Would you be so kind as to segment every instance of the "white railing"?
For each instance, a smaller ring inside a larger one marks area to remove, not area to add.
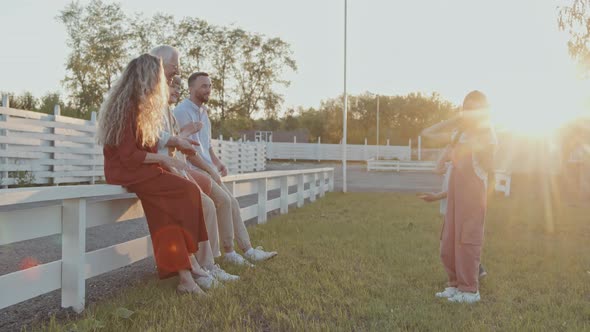
[[[0,107],[0,186],[5,187],[17,185],[79,183],[88,183],[93,184],[97,181],[104,180],[104,160],[101,146],[96,144],[95,135],[97,130],[96,113],[93,113],[90,121],[61,116],[59,107],[55,107],[54,114],[46,114],[3,107]],[[213,140],[212,145],[222,161],[227,164],[230,174],[234,174],[265,170],[265,144],[255,143],[242,143]]]
[[[399,172],[402,171],[428,171],[433,172],[436,166],[436,163],[431,161],[419,161],[397,160],[381,160],[370,159],[366,160],[367,166],[367,171],[395,171]]]
[[[316,161],[329,160],[342,160],[342,145],[338,144],[302,143],[288,143],[266,142],[266,155],[269,160],[275,159],[298,160],[312,160]],[[379,156],[382,158],[397,158],[403,160],[409,160],[411,157],[411,151],[409,146],[394,146],[357,145],[347,144],[347,159],[351,161],[364,161]]]
[[[216,154],[226,165],[230,174],[238,174],[257,171],[262,171],[266,169],[266,148],[264,143],[246,142],[234,142],[231,138],[229,141],[225,141],[221,138],[217,140],[212,140],[212,146]]]
[[[426,161],[411,161],[389,160],[380,160],[370,159],[366,161],[367,165],[367,171],[426,171],[433,172],[436,166],[436,162]],[[495,191],[504,193],[506,197],[510,196],[511,186],[511,173],[503,170],[495,170]]]
[[[61,116],[57,106],[53,115],[1,107],[0,112],[0,157],[1,185],[5,187],[10,185],[29,184],[54,184],[74,182],[86,182],[93,183],[103,177],[103,163],[102,148],[95,144],[96,120],[94,114],[91,121]]]
[[[503,192],[506,197],[510,196],[511,186],[511,173],[506,171],[500,170],[496,170],[495,173],[495,191],[502,192]]]
[[[151,240],[147,236],[86,253],[86,228],[145,217],[140,203],[135,194],[129,194],[121,186],[105,185],[78,185],[76,186],[24,188],[0,190],[0,207],[11,206],[0,210],[0,246],[61,233],[62,249],[62,259],[0,276],[0,309],[61,288],[62,307],[73,307],[78,313],[84,309],[85,299],[85,280],[92,277],[126,266],[152,255]],[[223,180],[236,197],[258,194],[257,203],[240,209],[243,220],[257,218],[258,223],[266,223],[268,211],[279,210],[281,214],[287,213],[290,204],[303,205],[306,197],[312,202],[334,188],[334,168],[319,168],[306,170],[262,172],[244,175],[227,176]],[[280,190],[279,197],[268,199],[269,190]],[[290,194],[289,187],[295,187],[295,192]]]

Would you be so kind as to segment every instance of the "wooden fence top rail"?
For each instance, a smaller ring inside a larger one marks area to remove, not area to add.
[[[128,192],[123,187],[116,185],[101,184],[99,185],[75,185],[55,187],[54,186],[6,189],[0,190],[0,206],[6,206],[18,204],[33,203],[47,201],[82,198],[91,198],[124,194]],[[253,180],[286,176],[290,176],[323,172],[332,172],[334,168],[315,168],[315,169],[284,171],[271,171],[237,175],[231,175],[223,178],[223,182]]]
[[[32,203],[45,201],[84,198],[105,196],[123,194],[128,192],[123,187],[116,185],[100,184],[102,185],[78,185],[54,187],[55,186],[47,187],[17,188],[0,190],[0,206],[5,206],[17,204]]]
[[[315,168],[313,169],[298,170],[286,171],[269,171],[253,173],[245,174],[230,175],[223,178],[223,182],[241,181],[246,180],[252,180],[266,178],[270,178],[286,176],[291,176],[303,174],[307,174],[323,172],[331,172],[335,170],[332,168]]]

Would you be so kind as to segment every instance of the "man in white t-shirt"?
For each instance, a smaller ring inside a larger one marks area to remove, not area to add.
[[[217,157],[211,146],[211,124],[208,114],[207,104],[211,91],[211,81],[209,75],[203,72],[195,72],[188,77],[189,97],[181,102],[174,110],[174,115],[180,128],[193,123],[199,124],[202,128],[197,132],[189,137],[197,141],[201,144],[197,149],[200,158],[191,161],[191,167],[206,172],[211,178],[211,197],[217,206],[226,206],[226,208],[218,208],[217,213],[220,239],[224,249],[224,259],[229,262],[240,265],[252,265],[234,250],[234,238],[248,260],[253,261],[262,261],[274,257],[278,253],[264,251],[261,247],[253,248],[245,225],[241,217],[239,204],[233,194],[222,182],[220,176],[226,176],[228,172],[226,165]]]

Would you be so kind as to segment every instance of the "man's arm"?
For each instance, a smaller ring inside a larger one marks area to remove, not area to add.
[[[189,156],[187,156],[187,160],[193,165],[208,173],[216,183],[221,184],[221,179],[218,173],[197,153],[197,154]]]
[[[227,176],[228,172],[226,165],[217,157],[214,151],[213,147],[210,147],[209,152],[213,163],[217,168],[221,176]]]

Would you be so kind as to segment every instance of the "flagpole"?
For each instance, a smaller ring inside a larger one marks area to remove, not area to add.
[[[347,97],[347,0],[344,0],[344,95],[343,124],[343,135],[341,143],[342,145],[342,156],[343,178],[343,192],[346,193],[347,191],[347,110],[348,106]]]

